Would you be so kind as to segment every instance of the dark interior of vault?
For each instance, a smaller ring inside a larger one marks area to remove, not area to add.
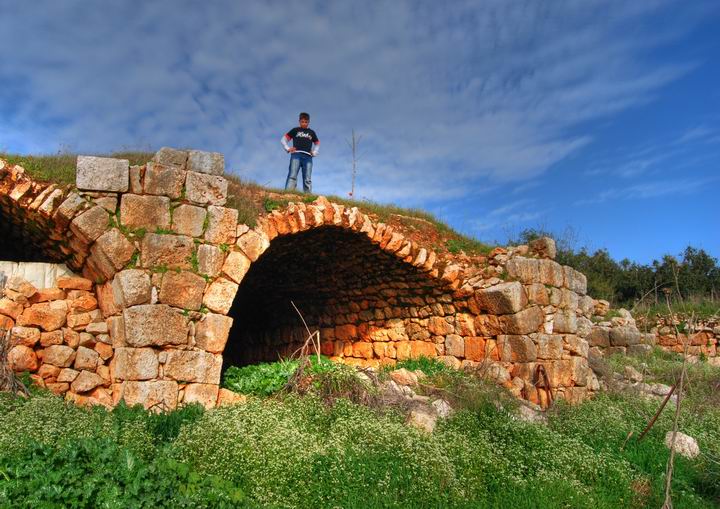
[[[293,308],[293,302],[312,331],[373,317],[374,308],[383,308],[398,303],[397,288],[412,288],[406,291],[426,292],[428,283],[425,276],[393,255],[389,255],[368,240],[366,236],[337,227],[323,227],[274,239],[268,249],[251,267],[241,284],[229,315],[235,318],[224,354],[224,367],[274,361],[286,357],[301,346],[308,336],[298,312]]]

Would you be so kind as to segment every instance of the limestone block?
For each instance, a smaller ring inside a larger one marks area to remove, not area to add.
[[[439,336],[443,336],[447,334],[451,334],[455,332],[455,327],[442,317],[433,316],[428,319],[427,329],[431,334]]]
[[[573,334],[577,332],[577,316],[575,311],[567,310],[558,310],[555,314],[553,321],[553,333],[568,333]]]
[[[546,259],[537,260],[538,276],[538,282],[556,287],[563,287],[564,279],[563,267],[558,263],[553,260]]]
[[[237,245],[253,262],[257,260],[262,253],[269,247],[269,242],[266,237],[262,236],[253,230],[250,230],[241,236],[237,241]]]
[[[37,293],[37,288],[32,284],[27,281],[21,277],[17,276],[13,276],[8,279],[5,286],[7,290],[11,290],[18,293],[26,298],[30,298]],[[14,301],[19,302],[17,299],[11,299]]]
[[[214,312],[226,315],[229,312],[238,289],[239,285],[232,282],[224,278],[219,278],[211,284],[207,290],[203,299],[203,304],[209,309]]]
[[[88,156],[78,156],[77,162],[76,185],[78,189],[99,191],[118,192],[127,192],[129,183],[129,161],[124,159],[107,158]]]
[[[334,337],[339,340],[348,341],[354,341],[358,336],[358,332],[356,327],[352,324],[343,324],[335,327],[334,333]]]
[[[0,298],[0,313],[13,319],[17,319],[17,318],[23,311],[24,307],[20,304],[6,298]]]
[[[100,376],[93,372],[82,370],[70,387],[73,392],[80,394],[91,391],[97,387],[102,386],[105,382]]]
[[[16,372],[21,372],[28,371],[33,372],[37,370],[39,365],[38,359],[32,348],[22,345],[16,345],[8,352],[7,359],[8,364],[11,369]]]
[[[594,311],[595,302],[593,298],[587,295],[579,297],[578,306],[584,316],[591,317]]]
[[[59,373],[56,380],[59,383],[71,383],[77,378],[80,373],[77,370],[69,368],[62,368]]]
[[[571,335],[564,335],[564,346],[567,351],[573,355],[576,355],[587,358],[589,351],[589,345],[587,341],[575,335],[569,334]]]
[[[151,296],[151,284],[149,275],[144,270],[136,269],[127,269],[116,274],[112,284],[114,299],[116,304],[122,308],[149,303]]]
[[[90,291],[92,290],[93,282],[89,279],[78,277],[65,276],[58,278],[56,284],[58,288],[65,290],[75,290]]]
[[[480,308],[487,311],[492,314],[507,314],[516,313],[521,310],[527,305],[528,299],[524,288],[520,282],[514,282],[502,283],[476,292],[477,302]]]
[[[95,198],[94,201],[97,205],[101,206],[111,214],[115,214],[117,207],[117,196],[106,196],[104,197]]]
[[[111,339],[111,343],[114,348],[118,348],[126,345],[125,341],[124,316],[114,316],[109,318],[108,318],[107,322],[109,327],[109,334]]]
[[[153,156],[152,161],[156,162],[163,165],[172,166],[179,168],[183,168],[186,166],[188,158],[188,152],[184,150],[180,150],[168,147],[163,147]]]
[[[70,224],[70,229],[84,244],[89,244],[97,239],[103,233],[108,229],[109,223],[109,213],[102,207],[97,205],[75,217]]]
[[[453,334],[448,334],[445,339],[445,354],[451,356],[459,358],[465,358],[465,345],[464,340],[461,336]]]
[[[178,381],[189,382],[219,384],[222,365],[222,356],[202,351],[169,350],[164,365],[164,376]]]
[[[80,195],[72,191],[61,204],[56,211],[54,217],[59,226],[64,227],[68,225],[75,215],[82,207],[86,202]]]
[[[194,244],[192,238],[186,236],[166,234],[159,234],[151,233],[144,236],[141,246],[141,265],[146,268],[163,267],[171,269],[175,268],[186,269],[191,269],[190,260],[193,254],[194,248]]]
[[[108,344],[104,342],[99,342],[95,344],[94,349],[98,354],[103,361],[110,359],[114,354],[114,350],[111,344]],[[107,335],[108,340],[110,335]]]
[[[247,396],[240,394],[234,392],[224,388],[220,388],[218,395],[217,406],[226,406],[245,403],[247,400]]]
[[[634,345],[630,345],[627,349],[627,354],[635,356],[642,356],[650,354],[652,350],[652,346],[647,344],[638,344]]]
[[[227,195],[228,184],[226,179],[220,176],[210,175],[189,171],[186,177],[186,198],[190,201],[202,205],[216,205],[221,206],[225,204]]]
[[[201,151],[195,150],[190,150],[188,156],[188,160],[187,164],[190,171],[197,172],[202,174],[217,175],[223,175],[225,167],[224,156],[222,153]]]
[[[579,316],[577,319],[577,333],[580,337],[587,338],[590,334],[594,325],[592,321],[587,318],[583,316]]]
[[[250,259],[241,252],[233,251],[229,253],[222,267],[222,271],[231,279],[236,283],[240,283],[249,269],[251,264]]]
[[[172,199],[177,199],[181,197],[183,187],[185,179],[185,171],[171,166],[167,166],[154,162],[149,162],[146,167],[144,183],[144,193],[152,195],[159,195],[166,196]]]
[[[10,344],[13,345],[21,345],[33,348],[39,341],[41,336],[41,331],[37,328],[26,327],[20,326],[16,326],[11,329]]]
[[[562,357],[563,347],[563,339],[562,335],[539,334],[536,342],[537,348],[537,355],[538,359],[547,360],[558,360]]]
[[[587,339],[590,345],[591,346],[602,347],[606,347],[610,346],[610,329],[606,327],[593,327],[591,332]]]
[[[533,304],[544,306],[549,304],[550,300],[547,288],[543,284],[539,283],[533,283],[526,286],[526,290],[528,297],[528,301]]]
[[[153,409],[159,411],[167,411],[177,408],[179,389],[177,383],[173,381],[127,381],[122,384],[120,391],[120,398],[124,400],[128,406],[133,406],[139,404],[146,409]]]
[[[206,384],[192,383],[194,384],[189,384],[185,387],[183,401],[184,404],[198,403],[209,409],[215,407],[218,397],[219,389],[218,385],[212,384]]]
[[[94,371],[98,365],[99,359],[99,355],[96,351],[80,345],[77,350],[74,365],[75,370],[89,370]]]
[[[144,228],[149,231],[154,231],[158,228],[167,229],[170,227],[170,199],[164,196],[141,195],[131,194],[124,194],[121,199],[120,214],[121,224],[131,229]]]
[[[98,303],[97,299],[93,295],[86,294],[70,301],[69,305],[70,311],[75,312],[89,312],[94,310],[98,308]]]
[[[47,348],[43,351],[43,362],[60,367],[70,367],[75,359],[76,351],[70,347],[65,345],[54,345]]]
[[[64,340],[63,330],[56,330],[51,332],[45,332],[41,333],[40,345],[43,347],[54,345],[63,344]]]
[[[474,321],[475,329],[477,334],[486,337],[491,337],[503,333],[503,324],[501,324],[499,317],[494,315],[477,315]]]
[[[197,252],[198,264],[198,272],[207,276],[216,277],[220,272],[223,265],[224,256],[222,251],[218,247],[206,244],[198,246]]]
[[[196,311],[200,309],[206,284],[205,279],[191,272],[185,271],[178,272],[170,271],[163,276],[159,297],[161,303],[184,309]]]
[[[115,270],[121,270],[130,261],[135,251],[135,247],[118,229],[114,228],[100,236],[96,242],[96,246],[99,247],[107,258],[112,264]]]
[[[610,342],[612,346],[629,346],[639,344],[641,339],[641,334],[635,327],[627,326],[621,326],[619,327],[615,327],[610,330]]]
[[[159,370],[158,356],[154,349],[150,348],[132,348],[122,347],[115,350],[115,355],[112,362],[112,372],[116,381],[129,380],[149,380],[157,378]]]
[[[509,276],[513,279],[515,279],[527,284],[532,283],[540,283],[539,274],[539,260],[521,257],[513,257],[507,262],[506,267]]]
[[[186,204],[183,204],[174,209],[172,216],[172,227],[175,232],[179,234],[198,238],[202,236],[207,211],[204,208]]]
[[[572,357],[571,359],[559,360],[545,365],[550,380],[551,386],[555,388],[560,387],[566,387],[574,385],[578,385],[582,386],[586,385],[588,377],[589,367],[586,359],[579,357]]]
[[[130,186],[129,191],[134,194],[143,194],[142,177],[141,166],[130,166]]]
[[[48,332],[56,330],[62,327],[66,322],[66,312],[61,309],[56,309],[52,307],[51,303],[34,304],[30,307],[25,309],[22,314],[18,317],[17,325],[22,326],[36,326]]]
[[[96,272],[92,275],[85,273],[86,276],[107,280],[111,278],[116,271],[115,266],[105,254],[97,243],[95,243],[90,250],[91,254],[87,261],[87,266],[90,267]]]
[[[545,315],[540,307],[533,306],[514,314],[500,316],[499,320],[503,330],[506,334],[517,335],[527,334],[538,331],[544,322]]]
[[[465,354],[465,358],[472,361],[481,361],[485,359],[486,355],[486,342],[485,338],[479,337],[466,337],[464,340]]]
[[[222,353],[225,347],[233,321],[231,317],[221,315],[208,312],[202,320],[196,324],[195,339],[197,347],[212,353]]]
[[[569,289],[580,295],[585,295],[587,292],[587,279],[585,275],[575,270],[568,266],[563,266],[564,280],[564,286]]]
[[[528,336],[522,335],[500,335],[497,340],[498,348],[500,352],[500,357],[503,362],[534,362],[537,358],[537,349],[534,343]]]
[[[535,254],[541,258],[555,259],[557,252],[555,240],[549,237],[542,237],[532,241],[528,245],[531,253]]]
[[[352,356],[358,358],[370,359],[373,357],[374,353],[373,345],[371,343],[363,342],[356,342],[352,344]]]
[[[154,305],[140,305],[127,308],[123,310],[125,339],[126,344],[134,347],[175,345],[187,344],[189,329],[187,318],[175,311],[169,306],[162,304]]]
[[[208,222],[204,237],[206,241],[216,244],[225,244],[232,245],[235,241],[235,237],[237,226],[238,214],[238,210],[229,208],[214,206],[212,205],[207,208]]]
[[[680,455],[689,459],[693,459],[700,455],[700,450],[697,441],[692,437],[681,432],[676,432],[674,446],[673,443],[673,431],[668,431],[665,436],[664,443],[668,449],[673,449]]]

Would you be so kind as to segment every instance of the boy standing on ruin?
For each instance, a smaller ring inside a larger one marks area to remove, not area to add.
[[[320,142],[316,134],[313,130],[308,128],[310,117],[308,113],[303,112],[299,114],[299,127],[294,128],[289,131],[281,138],[281,142],[286,151],[291,154],[290,162],[285,186],[285,190],[296,190],[298,170],[302,170],[303,184],[303,192],[308,193],[312,192],[311,183],[311,176],[313,161],[313,157],[317,156]],[[293,145],[289,146],[288,142],[292,140]]]

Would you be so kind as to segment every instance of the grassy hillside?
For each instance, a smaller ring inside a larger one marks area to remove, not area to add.
[[[302,394],[291,393],[251,399],[247,404],[206,411],[192,405],[168,414],[150,414],[140,409],[120,407],[112,411],[78,409],[47,393],[23,400],[0,394],[0,507],[308,507],[369,507],[658,508],[662,503],[665,464],[669,454],[662,441],[671,424],[671,412],[664,414],[643,442],[625,439],[631,430],[637,436],[659,404],[630,391],[611,391],[575,408],[560,404],[548,411],[548,424],[527,423],[517,418],[514,401],[478,379],[429,362],[407,366],[424,368],[429,374],[427,386],[449,396],[459,411],[429,434],[404,425],[400,412],[390,407],[354,403],[344,397],[330,398],[327,389],[347,387],[347,372],[326,375]],[[720,382],[720,369],[697,365],[690,369],[690,386],[679,429],[697,438],[702,452],[697,460],[676,459],[673,487],[674,507],[709,508],[720,504],[720,404],[715,396]],[[648,380],[670,381],[678,371],[678,359],[662,352],[642,359],[616,359],[607,369],[622,370],[626,361],[645,372]]]

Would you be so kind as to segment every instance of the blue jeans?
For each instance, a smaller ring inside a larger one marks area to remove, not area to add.
[[[308,193],[312,192],[311,176],[313,163],[312,156],[302,153],[292,153],[291,155],[287,178],[285,186],[285,190],[295,190],[297,183],[297,177],[300,169],[302,169],[303,187],[303,192]]]

